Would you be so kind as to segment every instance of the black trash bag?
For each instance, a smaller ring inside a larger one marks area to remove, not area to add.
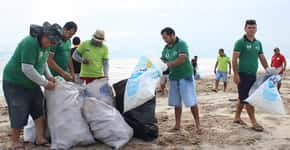
[[[154,97],[150,100],[142,105],[136,108],[131,110],[124,113],[124,96],[127,80],[127,79],[119,82],[113,85],[116,95],[116,107],[120,112],[123,116],[126,122],[133,128],[134,132],[134,137],[141,139],[145,141],[152,141],[158,138],[159,132],[157,121],[155,117],[156,99],[156,97]]]

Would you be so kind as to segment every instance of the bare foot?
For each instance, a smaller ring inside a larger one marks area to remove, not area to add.
[[[35,145],[40,146],[44,146],[49,147],[50,145],[46,139],[44,138],[39,138],[41,139],[37,139],[35,143]]]
[[[202,134],[202,130],[199,128],[196,129],[196,134],[201,135]]]
[[[11,150],[26,150],[28,149],[24,146],[25,145],[19,142],[15,142],[13,143],[12,143],[10,148],[8,149]]]

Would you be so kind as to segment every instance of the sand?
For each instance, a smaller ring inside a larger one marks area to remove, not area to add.
[[[160,136],[156,141],[150,142],[144,142],[140,140],[133,139],[124,147],[121,149],[128,150],[172,149],[196,150],[194,149],[215,150],[223,149],[230,150],[246,150],[250,149],[255,150],[257,149],[262,150],[290,150],[290,116],[288,115],[284,116],[274,115],[257,110],[256,116],[259,123],[264,126],[265,131],[260,133],[251,130],[249,120],[245,110],[242,115],[242,119],[247,122],[248,126],[241,126],[232,123],[235,110],[236,101],[228,101],[237,98],[236,87],[231,80],[229,84],[228,92],[225,93],[221,90],[217,93],[211,91],[214,84],[214,77],[213,76],[197,81],[197,95],[199,103],[200,112],[201,126],[203,131],[203,135],[197,135],[195,132],[194,122],[189,109],[183,108],[182,125],[182,130],[175,132],[170,131],[174,124],[174,110],[167,106],[167,96],[163,96],[159,95],[157,99],[157,117],[160,129]],[[9,126],[7,108],[5,108],[5,102],[2,100],[0,104],[1,109],[0,114],[0,150],[7,149],[9,142]],[[285,105],[286,110],[290,113],[290,78],[288,75],[283,82],[283,85],[281,91],[281,95]],[[77,147],[72,149],[79,150],[111,149],[101,144],[97,144],[89,147]],[[25,144],[31,149],[37,149],[46,150],[50,148],[37,147],[32,144]],[[289,69],[287,74],[290,74]],[[223,86],[220,83],[220,88]]]

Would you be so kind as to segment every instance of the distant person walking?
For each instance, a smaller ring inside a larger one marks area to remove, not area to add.
[[[279,92],[280,92],[281,84],[282,86],[282,79],[284,74],[286,70],[287,64],[286,60],[283,54],[280,53],[280,49],[279,48],[275,48],[274,51],[274,55],[272,56],[271,63],[271,67],[272,67],[279,71],[279,75],[281,76],[281,80],[278,83],[277,87]]]
[[[217,92],[218,90],[219,81],[222,79],[224,83],[224,92],[226,92],[227,88],[227,83],[228,73],[230,76],[231,72],[231,62],[229,57],[225,54],[224,49],[219,49],[219,57],[218,55],[217,60],[214,68],[214,72],[216,76],[215,89],[214,87],[213,91]]]

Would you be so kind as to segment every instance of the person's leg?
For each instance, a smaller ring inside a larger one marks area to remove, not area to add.
[[[30,106],[31,104],[30,110],[30,114],[32,117],[34,121],[36,129],[36,139],[35,143],[36,145],[40,145],[47,144],[47,140],[45,138],[45,121],[43,105],[44,101],[44,97],[40,88],[41,87],[37,87],[37,88],[32,89],[34,94],[32,96]],[[32,95],[32,92],[31,93]]]
[[[215,89],[213,90],[218,91],[219,80],[215,80]]]
[[[160,79],[160,84],[161,94],[164,95],[165,94],[166,82],[165,76],[163,75]]]
[[[3,90],[6,102],[7,102],[9,116],[11,131],[11,143],[10,148],[13,149],[25,149],[24,145],[20,140],[20,135],[24,126],[27,124],[29,108],[28,102],[29,97],[28,97],[24,88],[18,85],[16,85],[6,81],[3,81]]]
[[[186,107],[190,107],[193,117],[194,118],[197,131],[198,135],[199,134],[201,133],[200,126],[199,113],[197,101],[196,97],[195,82],[192,77],[188,77],[190,78],[186,78],[180,81],[180,91],[182,100],[184,103]]]
[[[282,84],[280,80],[277,85],[277,88],[280,94],[281,83]]]
[[[182,111],[182,107],[175,107],[175,119],[176,123],[175,124],[174,129],[179,130],[181,127],[181,119]]]
[[[246,109],[249,117],[253,126],[254,125],[257,123],[255,116],[255,110],[253,106],[249,104],[246,104]]]
[[[244,106],[244,103],[243,105],[239,99],[238,102],[236,106],[236,110],[234,119],[234,123],[238,123],[242,122],[241,118],[241,114]]]
[[[221,77],[221,73],[222,72],[218,71],[216,73],[215,86],[216,87],[212,90],[216,92],[218,91],[218,88],[219,82],[222,76]]]
[[[200,125],[199,112],[198,105],[193,106],[191,107],[191,111],[195,121],[195,123],[197,130],[200,130]]]
[[[236,110],[234,118],[234,121],[232,122],[244,125],[245,123],[242,121],[241,116],[242,111],[244,107],[244,103],[243,102],[246,98],[248,94],[247,91],[243,90],[245,89],[245,79],[243,74],[239,74],[240,76],[240,82],[237,87],[238,89],[238,99],[239,99],[237,104],[236,106]]]
[[[173,129],[175,130],[179,130],[181,127],[181,123],[182,107],[181,98],[179,90],[179,81],[177,80],[169,80],[170,85],[169,90],[169,98],[168,96],[169,101],[167,102],[169,102],[169,106],[173,106],[175,109],[175,125]]]
[[[226,92],[227,88],[227,82],[225,80],[224,85],[224,92]]]
[[[223,72],[223,76],[224,86],[224,92],[226,92],[227,88],[227,72]]]

